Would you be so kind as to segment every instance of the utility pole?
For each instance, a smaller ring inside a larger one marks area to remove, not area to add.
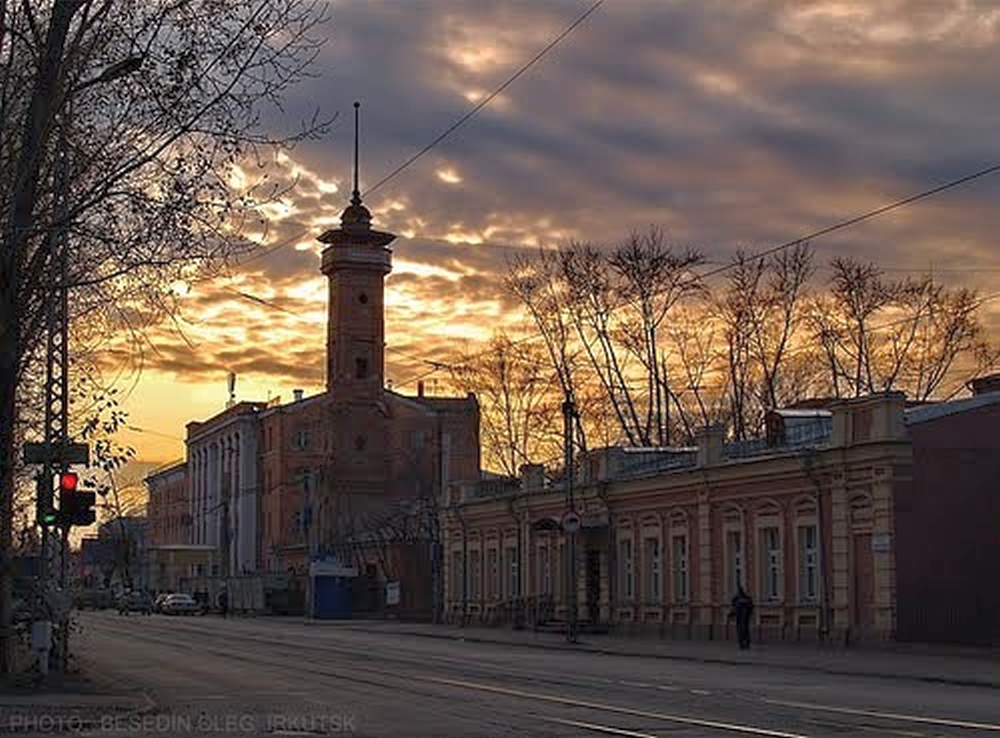
[[[568,576],[567,597],[568,622],[567,639],[568,643],[576,643],[578,635],[577,578],[577,534],[579,527],[579,517],[575,509],[573,482],[573,438],[576,409],[574,400],[571,392],[567,392],[563,406],[564,428],[564,456],[567,511],[563,520],[563,527],[568,537],[567,554],[568,558],[567,567]]]

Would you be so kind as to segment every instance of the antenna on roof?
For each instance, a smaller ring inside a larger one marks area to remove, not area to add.
[[[354,174],[352,198],[352,205],[361,205],[361,199],[359,185],[359,114],[360,102],[355,101],[354,105],[355,115],[354,146]]]

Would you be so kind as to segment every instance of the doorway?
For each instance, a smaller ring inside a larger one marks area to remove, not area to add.
[[[588,548],[586,552],[586,603],[589,623],[595,625],[600,622],[600,585],[601,563],[601,550],[594,548]]]

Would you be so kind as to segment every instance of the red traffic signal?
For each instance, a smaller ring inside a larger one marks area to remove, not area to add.
[[[61,493],[62,492],[72,493],[77,491],[79,476],[74,472],[69,471],[60,473],[59,485]]]

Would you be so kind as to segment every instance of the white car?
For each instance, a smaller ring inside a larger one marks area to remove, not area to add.
[[[160,612],[169,615],[187,615],[200,614],[204,611],[202,605],[189,595],[185,594],[171,594],[165,598],[160,607]]]

